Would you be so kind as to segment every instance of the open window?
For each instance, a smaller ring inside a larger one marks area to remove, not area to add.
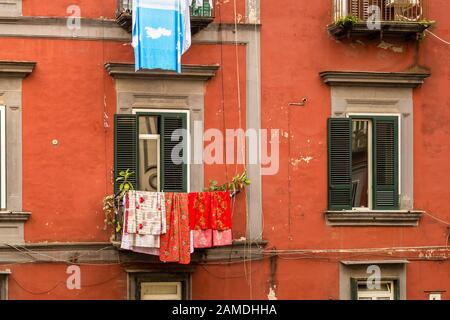
[[[328,179],[329,183],[328,190],[328,204],[329,210],[349,210],[353,209],[366,210],[399,210],[399,120],[397,116],[351,116],[347,118],[330,118],[328,122]]]
[[[115,119],[115,178],[117,178],[120,172],[129,169],[134,172],[130,180],[136,189],[147,191],[182,192],[188,192],[188,138],[188,112],[137,112],[133,114],[116,114]],[[119,184],[115,183],[115,193],[119,188]]]

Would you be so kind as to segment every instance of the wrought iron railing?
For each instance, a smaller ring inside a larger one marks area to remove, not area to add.
[[[355,17],[359,21],[368,21],[405,22],[418,22],[425,19],[425,7],[427,0],[333,0],[333,17],[335,21],[351,16]]]
[[[210,0],[191,0],[190,3],[190,11],[191,17],[206,18],[210,18],[214,17],[214,9],[212,3],[214,2]],[[118,15],[125,12],[131,13],[133,9],[133,0],[118,0]],[[200,2],[201,6],[199,4]]]

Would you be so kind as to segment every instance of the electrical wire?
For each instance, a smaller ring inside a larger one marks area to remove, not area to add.
[[[12,279],[17,285],[20,288],[24,291],[30,294],[35,295],[40,295],[47,294],[55,290],[58,286],[66,283],[65,281],[61,281],[57,282],[54,286],[47,290],[41,291],[36,292],[26,288],[12,275],[8,275],[8,277]],[[122,271],[107,279],[100,282],[89,284],[80,284],[81,288],[89,288],[105,284],[109,282],[114,280],[120,276],[124,274]]]
[[[449,43],[450,45],[450,42],[443,39],[437,35],[427,29],[426,31],[425,29],[425,31],[433,36],[442,42],[448,45]]]
[[[25,247],[26,246],[7,244],[2,244],[9,247],[29,257],[33,260],[30,261],[13,263],[9,264],[2,264],[5,265],[9,265],[29,263],[41,263],[45,262],[62,263],[74,265],[96,266],[119,265],[121,264],[119,255],[118,257],[118,261],[114,263],[85,263],[74,261],[79,259],[84,256],[92,254],[92,252],[86,253],[79,255],[75,256],[74,259],[70,260],[62,259],[58,259],[52,256],[42,253],[43,252],[34,251]],[[38,255],[51,260],[49,261],[44,261],[36,259],[33,255]],[[113,248],[110,246],[106,246],[93,252],[96,253],[108,249]]]
[[[448,226],[450,226],[450,223],[443,220],[428,213],[429,212],[424,212],[424,214],[439,222],[440,222]]]

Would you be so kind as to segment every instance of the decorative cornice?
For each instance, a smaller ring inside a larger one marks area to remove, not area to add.
[[[34,69],[35,65],[36,67],[36,62],[27,62],[5,61],[0,61],[0,77],[15,77],[24,78],[30,74],[31,74]]]
[[[160,70],[141,70],[136,72],[134,64],[118,63],[106,63],[105,67],[108,73],[113,77],[117,79],[120,78],[143,79],[168,80],[183,80],[206,81],[214,77],[216,72],[219,68],[219,65],[182,65],[182,73],[177,73],[172,71]]]
[[[418,226],[420,219],[424,212],[415,210],[416,211],[327,211],[325,214],[328,225],[333,226],[401,226],[414,227]]]
[[[393,87],[398,87],[415,88],[424,83],[424,80],[432,74],[424,72],[423,73],[401,72],[378,72],[332,71],[325,71],[320,72],[320,76],[325,84],[332,86],[348,86]]]
[[[31,213],[27,212],[0,212],[0,222],[13,222],[24,221],[28,221],[31,215]]]

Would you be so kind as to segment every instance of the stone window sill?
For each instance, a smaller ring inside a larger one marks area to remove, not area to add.
[[[31,215],[31,213],[30,212],[14,211],[0,211],[0,222],[23,222],[28,221]]]
[[[394,226],[417,227],[421,218],[424,213],[423,211],[415,210],[392,210],[394,211],[386,210],[345,210],[343,211],[326,211],[325,214],[327,225],[332,226],[387,226]]]

